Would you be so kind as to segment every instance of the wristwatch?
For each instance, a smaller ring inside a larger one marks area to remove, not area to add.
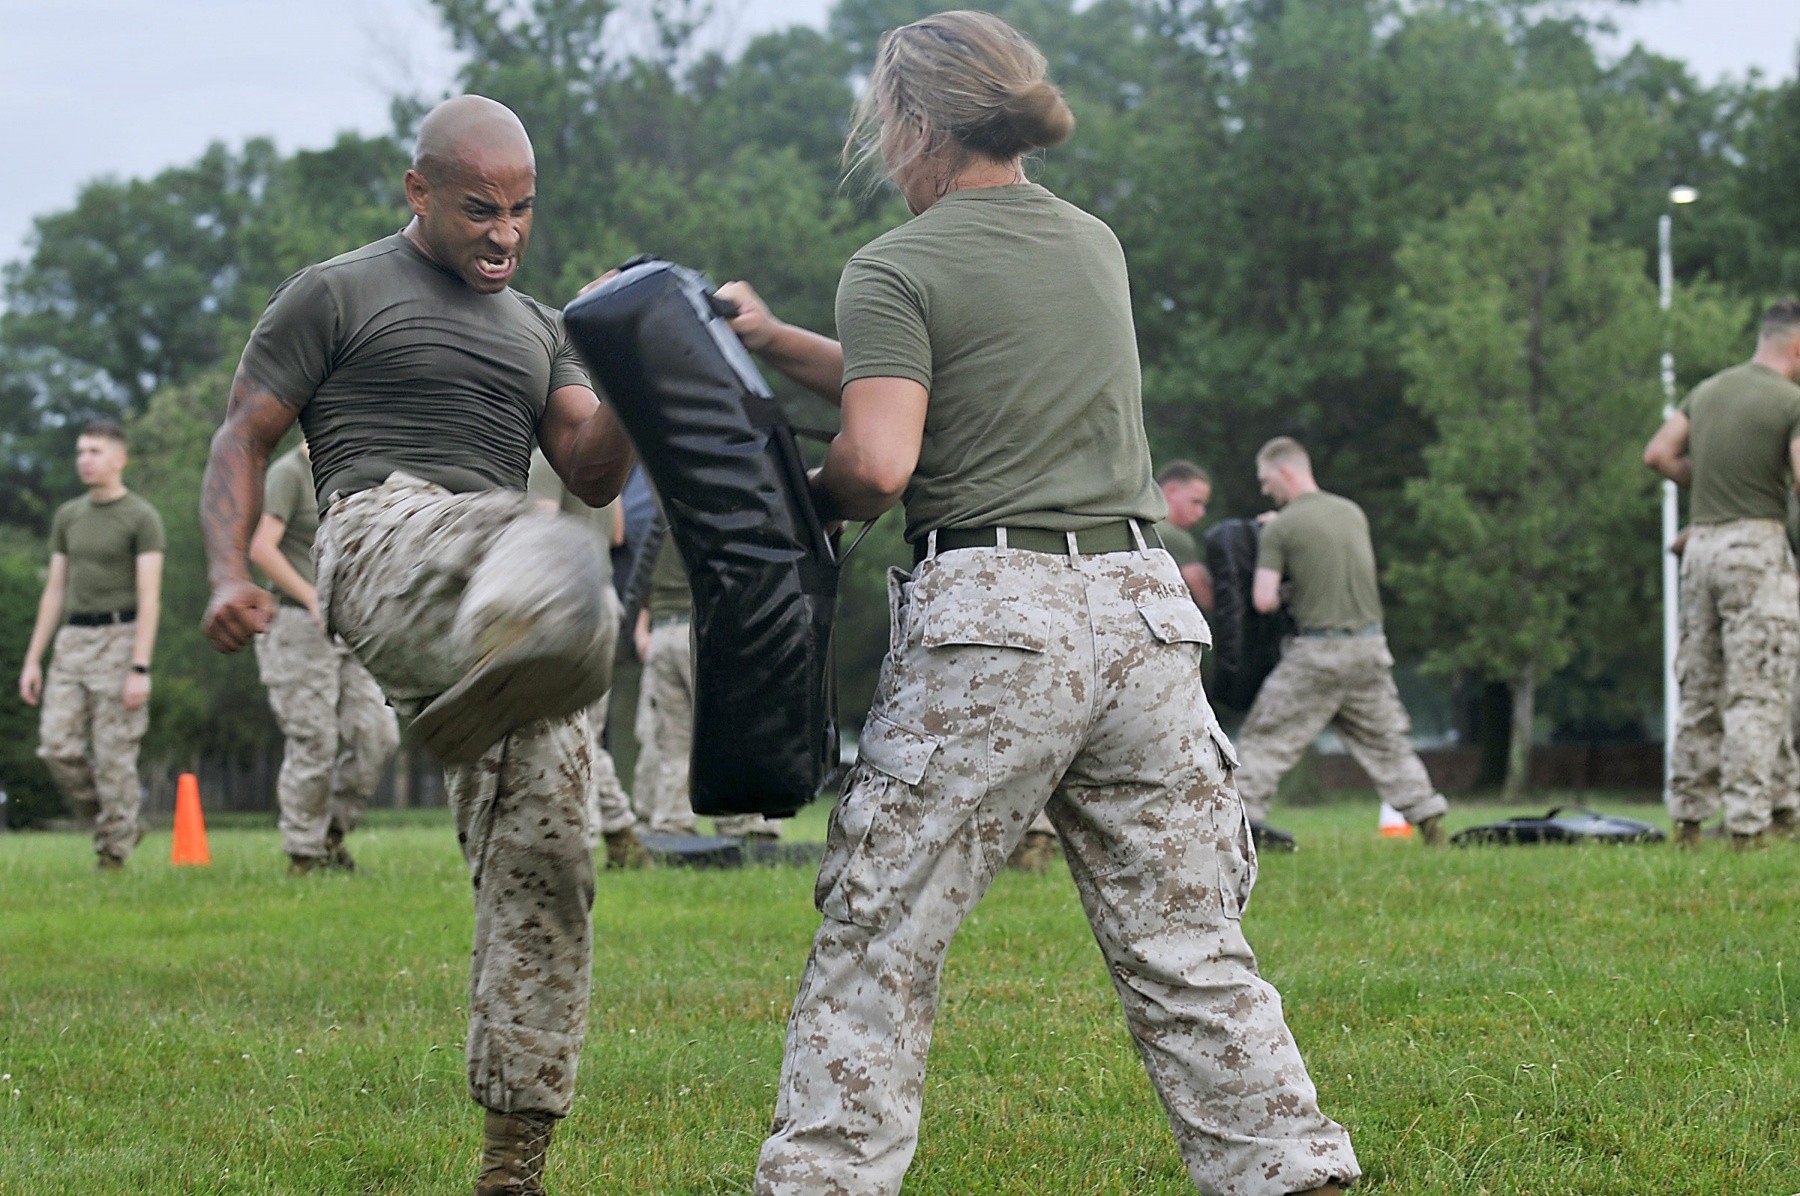
[[[148,675],[150,671],[150,667],[147,664],[133,663],[130,666],[130,671],[135,674]]]

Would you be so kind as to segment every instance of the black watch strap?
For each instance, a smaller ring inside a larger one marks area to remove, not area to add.
[[[135,674],[148,675],[151,668],[147,665],[133,662],[130,666],[130,671]]]

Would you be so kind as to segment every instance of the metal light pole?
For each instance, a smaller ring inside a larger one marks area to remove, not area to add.
[[[1662,483],[1662,579],[1664,647],[1665,805],[1671,795],[1673,750],[1679,713],[1679,694],[1675,665],[1679,634],[1679,563],[1670,550],[1678,533],[1679,514],[1677,486],[1667,479]],[[1661,360],[1661,378],[1665,397],[1664,420],[1675,414],[1676,383],[1671,331],[1668,316],[1673,296],[1672,234],[1673,218],[1669,210],[1659,217],[1659,304],[1664,316],[1664,347]],[[1696,189],[1687,185],[1671,188],[1668,198],[1671,205],[1686,205],[1699,197]]]

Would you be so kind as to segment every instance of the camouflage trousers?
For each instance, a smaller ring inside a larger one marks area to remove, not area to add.
[[[468,1071],[471,1096],[479,1105],[501,1112],[537,1111],[564,1117],[570,1108],[590,996],[594,873],[587,841],[591,742],[585,710],[569,716],[539,720],[500,740],[472,765],[445,766],[445,787],[473,884],[476,914],[469,997]],[[514,616],[522,620],[563,619],[569,610],[592,610],[604,621],[584,634],[617,633],[617,599],[608,590],[599,606],[588,593],[560,595],[560,579],[584,575],[569,563],[599,549],[585,525],[542,510],[522,494],[501,490],[458,495],[398,472],[382,486],[337,500],[320,529],[316,546],[320,601],[329,631],[346,641],[402,714],[411,717],[476,664],[454,631],[465,592],[477,588],[487,604],[511,587],[521,594]],[[538,520],[560,520],[568,532],[529,525]],[[571,657],[588,657],[586,642],[571,645]]]
[[[398,722],[375,680],[342,643],[328,639],[306,609],[283,604],[266,632],[254,641],[261,679],[286,742],[277,786],[283,849],[290,857],[325,857],[329,832],[346,835],[355,828],[399,742]]]
[[[1329,724],[1338,734],[1353,757],[1370,776],[1382,799],[1414,824],[1446,812],[1447,802],[1434,788],[1409,738],[1411,723],[1392,679],[1393,660],[1383,636],[1298,636],[1286,642],[1279,664],[1264,682],[1239,733],[1239,752],[1244,764],[1237,776],[1238,787],[1252,821],[1265,822],[1281,778]]]
[[[1045,803],[1141,1055],[1195,1186],[1211,1196],[1289,1193],[1360,1175],[1347,1133],[1324,1115],[1274,989],[1262,979],[1239,924],[1257,872],[1249,828],[1231,779],[1236,759],[1203,694],[1199,656],[1210,635],[1171,558],[1161,550],[1072,558],[1004,549],[965,549],[926,559],[912,576],[890,570],[891,642],[855,768],[832,818],[814,899],[823,916],[790,1018],[772,1134],[762,1148],[754,1190],[761,1196],[881,1196],[897,1192],[914,1153],[942,966],[952,938]]]
[[[1796,763],[1789,719],[1800,661],[1800,586],[1783,525],[1773,521],[1743,520],[1691,528],[1681,570],[1681,637],[1676,663],[1681,703],[1671,761],[1670,815],[1677,820],[1707,821],[1724,806],[1726,829],[1735,834],[1753,834],[1769,826],[1773,810],[1795,805]]]
[[[127,711],[121,695],[129,671],[136,627],[130,623],[91,627],[63,626],[56,634],[41,701],[39,755],[75,816],[95,820],[94,844],[97,854],[123,860],[129,857],[140,835],[138,819],[142,793],[138,769],[138,748],[148,725],[148,705]]]
[[[582,712],[587,725],[590,758],[593,763],[587,806],[588,816],[587,842],[590,850],[595,849],[603,836],[633,827],[637,818],[618,776],[614,760],[602,743],[610,707],[610,693]]]
[[[641,747],[634,787],[640,821],[654,834],[693,834],[698,821],[691,805],[690,776],[694,718],[693,675],[691,623],[686,620],[672,620],[652,628],[648,653],[642,669],[638,706],[634,728]],[[780,823],[753,814],[716,817],[715,826],[720,835],[779,835]]]

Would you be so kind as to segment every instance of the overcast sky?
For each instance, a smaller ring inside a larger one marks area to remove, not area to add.
[[[439,91],[449,84],[456,60],[422,0],[0,0],[0,160],[9,164],[0,196],[0,262],[20,256],[32,216],[70,205],[81,182],[101,175],[138,176],[194,158],[212,141],[271,135],[284,150],[326,144],[342,128],[374,132],[388,128],[387,98],[396,92]],[[1643,0],[1640,9],[1619,9],[1623,46],[1638,38],[1659,52],[1686,59],[1708,80],[1759,68],[1771,78],[1791,78],[1800,49],[1800,0]],[[821,23],[830,0],[718,0],[723,19],[710,37],[732,45],[758,32],[799,22]]]

